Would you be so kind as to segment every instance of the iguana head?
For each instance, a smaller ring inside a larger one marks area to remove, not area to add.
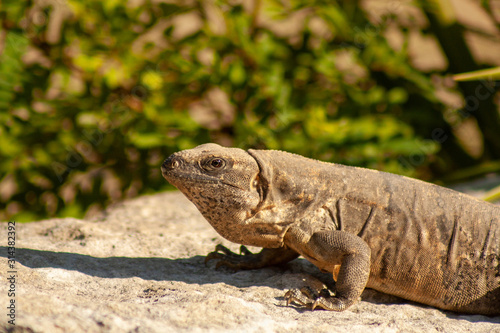
[[[227,148],[214,144],[205,144],[192,149],[181,151],[173,154],[164,161],[161,167],[163,177],[186,195],[190,201],[194,203],[204,216],[222,236],[236,242],[241,242],[232,228],[241,228],[244,222],[258,205],[260,201],[260,196],[257,188],[258,182],[259,167],[255,159],[244,150],[236,148]]]
[[[226,148],[215,144],[205,144],[195,148],[174,153],[164,161],[161,168],[164,178],[184,193],[190,201],[194,203],[203,215],[219,234],[231,241],[242,244],[265,247],[279,247],[283,245],[283,238],[288,228],[310,212],[320,208],[323,204],[317,197],[325,197],[320,194],[329,188],[325,172],[320,172],[321,165],[315,167],[314,163],[321,163],[299,156],[279,151]]]
[[[248,193],[255,192],[256,178],[259,172],[259,168],[257,163],[254,158],[245,151],[237,148],[228,148],[222,147],[216,144],[204,144],[192,149],[186,150],[175,153],[168,157],[163,163],[161,168],[164,178],[183,192],[189,188],[196,189],[203,192],[210,193],[215,197],[220,197],[224,192],[228,192],[232,195],[238,194],[248,196]]]

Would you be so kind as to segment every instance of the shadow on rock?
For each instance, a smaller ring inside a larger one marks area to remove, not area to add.
[[[102,278],[123,278],[138,277],[145,280],[166,281],[182,281],[188,283],[217,283],[222,282],[237,287],[244,287],[262,285],[274,287],[272,278],[283,274],[286,270],[299,271],[301,267],[308,271],[307,263],[303,268],[300,260],[290,266],[282,267],[273,267],[249,271],[241,271],[234,273],[225,269],[215,270],[212,264],[208,266],[204,265],[205,256],[198,255],[188,258],[180,258],[172,259],[156,257],[95,257],[88,255],[76,253],[47,251],[24,248],[16,248],[15,257],[17,262],[22,265],[33,269],[42,268],[52,268],[76,271],[91,276]],[[0,247],[0,257],[7,257],[7,247]]]
[[[204,274],[200,272],[209,269],[204,266],[204,256],[196,256],[189,258],[173,259],[153,257],[139,257],[135,258],[129,257],[104,257],[104,258],[75,253],[46,251],[23,248],[16,248],[15,257],[17,262],[29,268],[58,268],[76,271],[92,276],[103,278],[119,278],[138,277],[147,280],[154,280],[158,281],[171,280],[177,280],[189,282],[190,276]],[[7,247],[0,247],[0,256],[7,257]]]

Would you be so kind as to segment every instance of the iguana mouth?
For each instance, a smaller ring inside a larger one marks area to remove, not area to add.
[[[214,178],[209,178],[205,176],[201,175],[184,174],[180,173],[173,174],[170,172],[163,169],[163,166],[162,168],[162,172],[163,176],[167,181],[175,183],[180,180],[188,181],[193,183],[197,182],[202,183],[211,183],[213,184],[222,183],[220,179]]]
[[[162,167],[162,174],[165,179],[175,185],[176,184],[182,185],[183,181],[193,184],[201,183],[206,184],[218,184],[228,186],[242,190],[244,189],[232,184],[225,182],[219,178],[204,176],[206,175],[197,175],[177,173],[174,175]]]

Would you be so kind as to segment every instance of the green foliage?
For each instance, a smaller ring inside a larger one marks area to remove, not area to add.
[[[124,1],[69,0],[43,4],[29,1],[6,2],[0,17],[5,37],[0,66],[0,154],[2,219],[30,220],[48,216],[81,216],[89,209],[94,211],[124,198],[168,188],[159,171],[162,160],[172,152],[212,141],[242,147],[282,149],[325,160],[374,168],[413,176],[426,173],[440,145],[418,133],[431,133],[433,113],[445,107],[436,99],[431,79],[411,66],[406,49],[395,51],[381,34],[385,25],[375,26],[355,2],[292,1],[285,5],[278,1],[256,1],[254,9],[221,1],[214,3],[202,1],[187,5],[146,0],[137,2]],[[276,32],[273,27],[292,15],[298,15],[293,31]]]
[[[459,81],[481,80],[490,79],[500,80],[500,67],[496,67],[496,68],[485,69],[466,73],[461,73],[454,76],[454,80]]]

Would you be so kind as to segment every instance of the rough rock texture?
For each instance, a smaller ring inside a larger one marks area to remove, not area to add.
[[[303,279],[329,283],[331,276],[321,273],[304,259],[297,259],[284,266],[250,271],[232,272],[225,270],[216,271],[212,264],[204,265],[204,256],[220,242],[236,252],[239,246],[222,239],[201,216],[190,202],[177,192],[142,197],[123,203],[108,210],[102,218],[91,221],[72,219],[55,219],[33,223],[16,225],[16,327],[7,324],[7,307],[11,298],[4,287],[0,293],[1,314],[0,331],[39,332],[137,332],[204,331],[282,332],[289,331],[314,332],[500,332],[500,317],[489,317],[477,315],[461,315],[410,302],[366,289],[362,295],[362,301],[342,313],[286,307],[283,295],[287,289],[303,286]],[[9,269],[7,265],[7,223],[1,223],[0,276],[5,281]]]

